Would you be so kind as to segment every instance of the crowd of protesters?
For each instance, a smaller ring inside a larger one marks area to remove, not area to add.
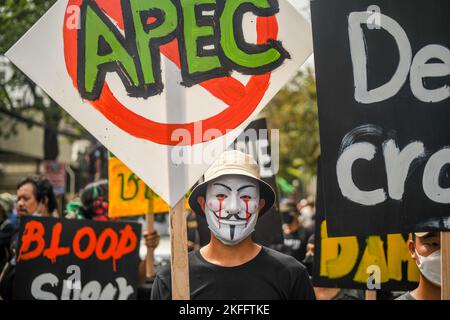
[[[21,216],[56,217],[64,217],[68,219],[87,219],[97,221],[109,221],[108,212],[108,180],[104,179],[90,183],[83,188],[78,197],[69,202],[62,213],[57,213],[57,202],[51,183],[43,176],[29,176],[21,180],[17,185],[16,195],[4,193],[0,195],[0,299],[12,299],[12,294],[18,242],[18,228]],[[281,199],[279,207],[284,243],[273,248],[293,257],[305,266],[311,278],[313,273],[314,254],[315,206],[313,197],[309,197],[298,202],[290,199]],[[421,274],[419,286],[416,290],[404,294],[398,299],[403,300],[428,299],[440,299],[440,271],[437,266],[439,259],[436,258],[440,248],[439,232],[413,233],[413,240],[408,242],[410,252],[419,267]],[[364,290],[314,287],[314,293],[317,299],[324,300],[364,300]],[[188,237],[188,251],[197,251],[210,241],[201,241],[199,231],[199,224],[204,224],[203,217],[199,216],[193,211],[189,211],[187,215]],[[143,258],[139,267],[140,285],[145,289],[138,298],[148,299],[155,277],[147,278],[146,265]],[[155,249],[161,240],[158,232],[148,233],[144,231],[143,236],[147,249]]]
[[[3,299],[12,299],[13,288],[16,262],[16,255],[18,247],[18,230],[21,216],[52,217],[64,217],[70,219],[87,219],[95,221],[108,221],[108,180],[100,180],[89,184],[81,191],[80,196],[67,204],[64,212],[61,215],[57,210],[57,201],[51,183],[44,176],[27,176],[18,183],[16,195],[6,193],[0,194],[0,297]],[[159,240],[159,236],[156,232],[149,234],[145,232],[143,234],[147,247],[155,248],[158,244]],[[139,268],[141,283],[145,282],[145,263],[142,261]]]

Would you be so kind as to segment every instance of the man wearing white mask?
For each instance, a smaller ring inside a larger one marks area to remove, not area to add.
[[[205,216],[211,233],[211,242],[202,249],[189,253],[190,295],[192,300],[217,299],[231,300],[260,299],[315,299],[314,292],[306,268],[293,258],[257,244],[253,241],[251,236],[259,217],[265,214],[274,204],[275,194],[271,187],[260,179],[258,165],[252,157],[239,151],[227,151],[205,172],[205,181],[194,189],[189,199],[190,206],[197,214]],[[152,291],[152,300],[171,299],[171,283],[170,266],[167,266],[157,274]]]
[[[415,260],[420,270],[420,278],[418,287],[414,290],[406,293],[398,298],[397,300],[441,300],[441,265],[440,242],[440,232],[417,232],[413,234],[413,240],[409,240],[408,247],[412,256]]]

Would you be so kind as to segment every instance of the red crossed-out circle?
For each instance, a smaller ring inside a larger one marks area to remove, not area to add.
[[[115,97],[106,82],[98,100],[88,102],[119,128],[134,136],[164,145],[191,145],[208,141],[205,135],[206,130],[214,129],[223,135],[230,129],[234,129],[244,122],[254,111],[268,89],[271,73],[260,75],[252,76],[245,86],[240,82],[232,77],[225,77],[207,80],[199,84],[211,94],[229,106],[225,110],[209,118],[195,122],[171,124],[152,121],[133,112],[125,106]],[[66,10],[63,29],[64,49],[66,67],[76,89],[77,87],[77,41],[78,33],[76,28],[68,28],[66,23],[69,18],[73,19],[71,10]],[[257,17],[257,44],[264,44],[270,39],[276,40],[278,35],[278,26],[276,16],[270,17]],[[118,24],[119,28],[124,29],[124,25],[120,0],[95,0],[99,7]],[[161,53],[174,63],[181,69],[177,38],[171,42],[160,47]],[[191,141],[175,141],[172,137],[173,131],[183,129],[190,133]],[[80,7],[84,0],[69,0],[67,7],[76,6]],[[194,139],[198,133],[194,134],[194,128],[202,128],[200,141]]]

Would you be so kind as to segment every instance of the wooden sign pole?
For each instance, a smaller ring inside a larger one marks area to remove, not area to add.
[[[365,300],[377,300],[377,291],[375,290],[366,290],[365,293]]]
[[[450,232],[441,232],[441,300],[450,300]]]
[[[190,300],[189,275],[188,255],[187,246],[187,226],[185,212],[185,199],[184,197],[169,211],[170,229],[171,253],[171,264],[172,286],[172,300]]]
[[[154,196],[153,192],[150,193],[149,208],[147,216],[146,214],[146,218],[147,230],[148,234],[152,233],[154,230]],[[154,248],[148,248],[146,260],[146,277],[149,278],[154,276],[155,275],[154,264]]]

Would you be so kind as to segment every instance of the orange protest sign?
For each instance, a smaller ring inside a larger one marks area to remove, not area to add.
[[[123,163],[117,158],[112,156],[109,160],[109,217],[114,218],[141,215],[151,213],[165,213],[169,212],[169,208],[166,202],[162,198],[157,195],[138,177]],[[150,212],[150,201],[152,201],[153,212]]]

